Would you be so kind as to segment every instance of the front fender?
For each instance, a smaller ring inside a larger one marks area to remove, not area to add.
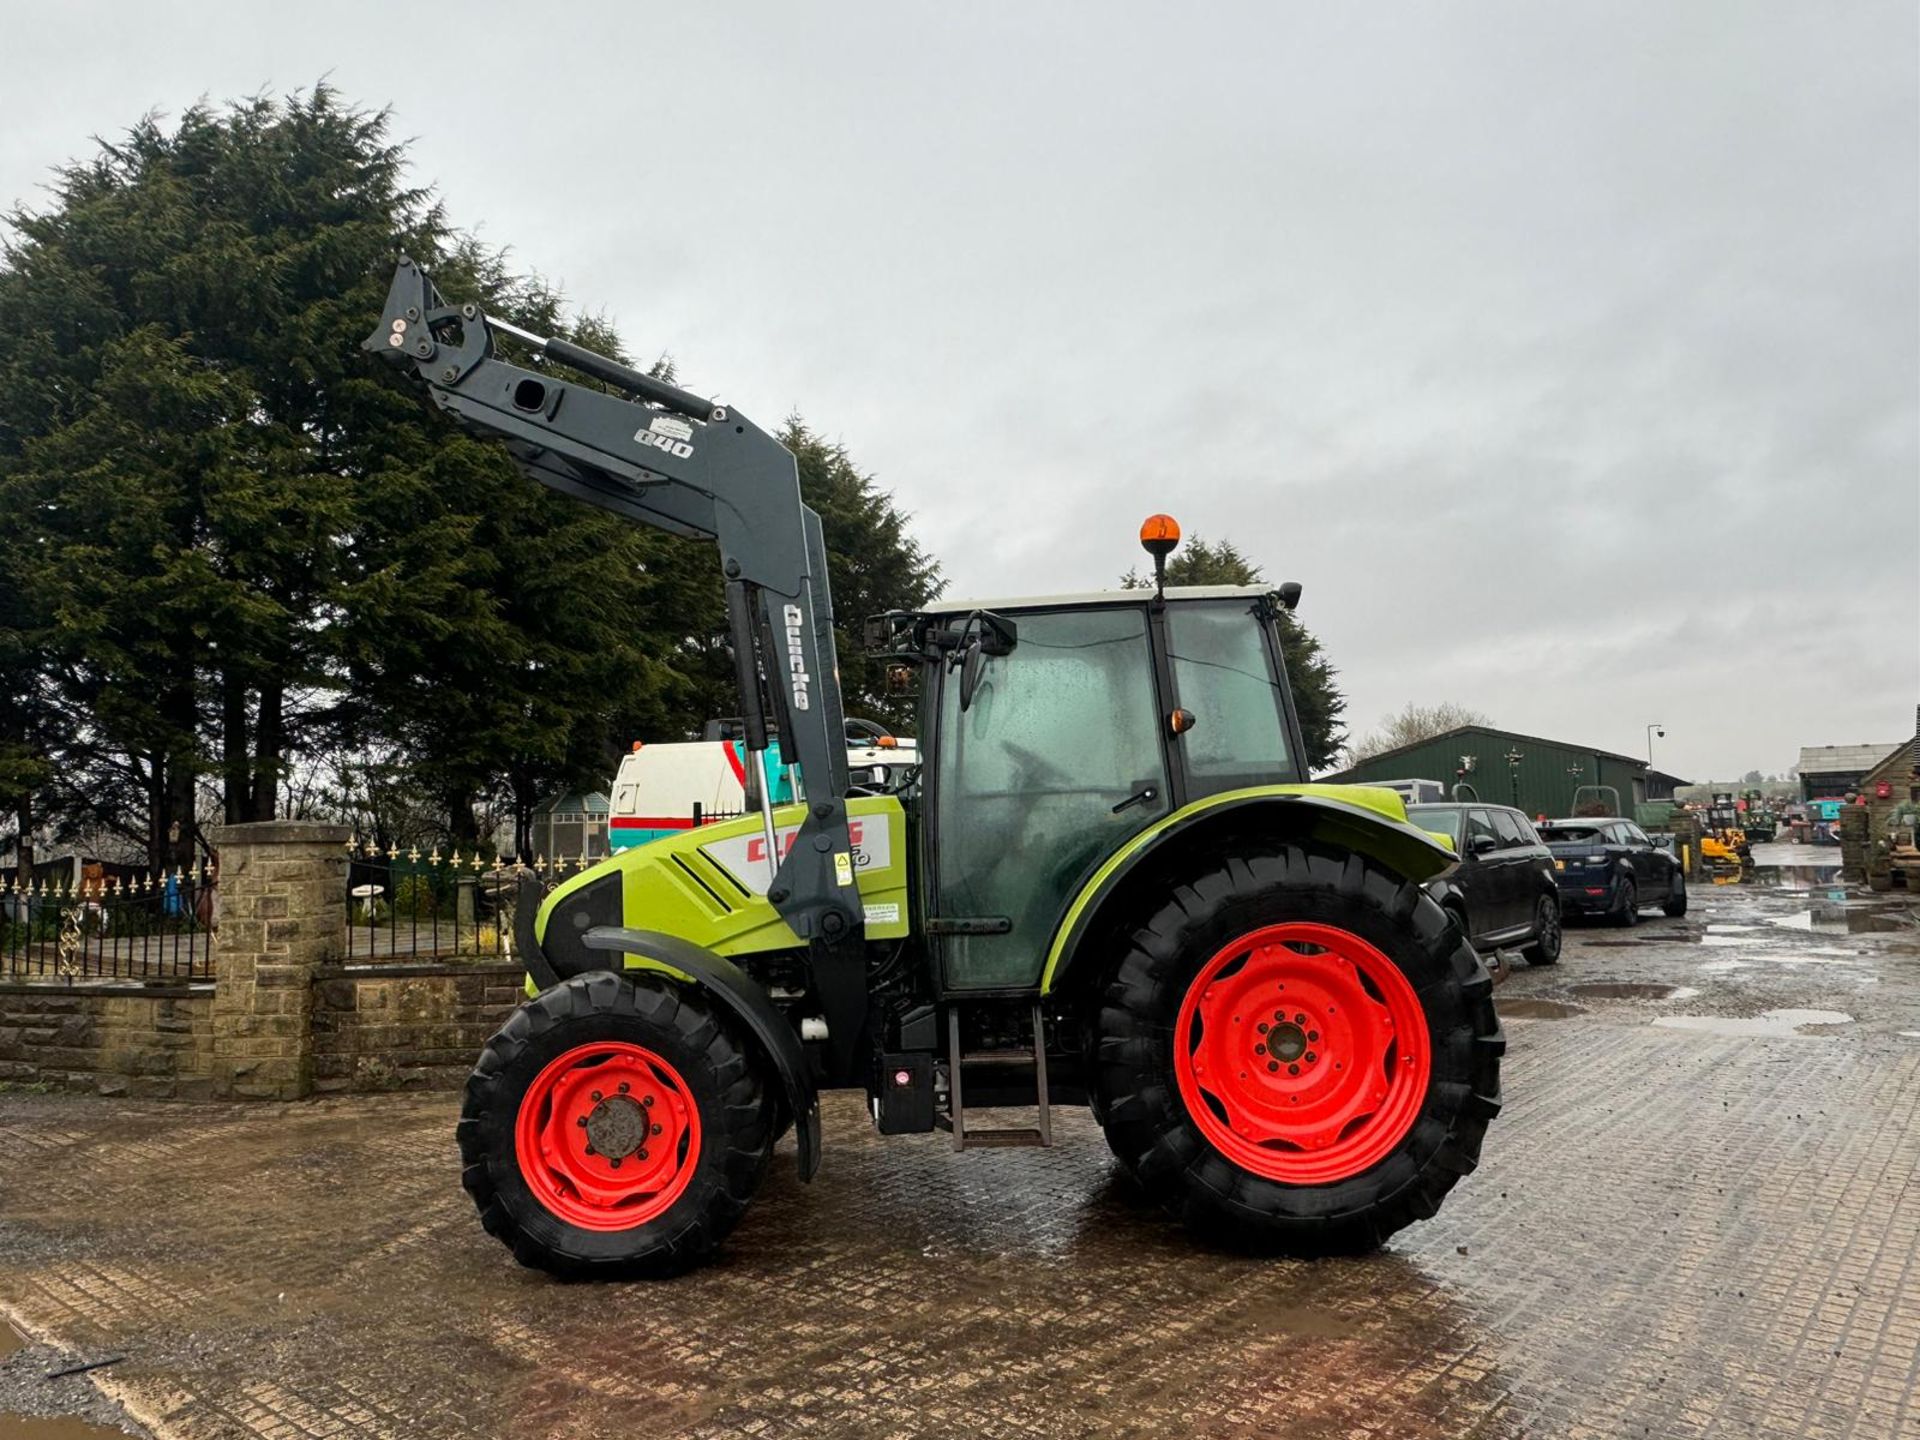
[[[1307,784],[1250,788],[1208,796],[1175,811],[1129,840],[1082,887],[1054,934],[1041,979],[1041,994],[1052,994],[1061,986],[1080,943],[1123,896],[1128,882],[1146,868],[1212,836],[1294,840],[1309,839],[1362,853],[1418,884],[1442,874],[1457,862],[1457,856],[1441,839],[1408,823],[1403,799],[1391,790],[1365,786]]]
[[[772,1003],[765,990],[735,963],[691,942],[665,933],[600,925],[586,931],[581,940],[586,949],[609,955],[608,970],[640,970],[663,974],[679,983],[696,985],[716,997],[738,1018],[758,1041],[781,1082],[794,1122],[801,1180],[809,1181],[818,1170],[821,1152],[821,1130],[816,1089],[807,1060],[794,1029]]]

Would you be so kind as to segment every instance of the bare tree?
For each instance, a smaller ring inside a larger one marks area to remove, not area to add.
[[[1402,710],[1388,717],[1375,729],[1361,736],[1347,748],[1348,765],[1356,764],[1380,754],[1424,741],[1464,726],[1491,724],[1490,718],[1481,712],[1455,702],[1442,702],[1434,705],[1409,704]]]

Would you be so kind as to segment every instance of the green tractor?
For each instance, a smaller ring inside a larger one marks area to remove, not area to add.
[[[527,1264],[566,1274],[670,1275],[709,1257],[746,1209],[787,1131],[804,1181],[821,1165],[820,1090],[861,1090],[882,1134],[948,1132],[954,1148],[1051,1144],[1053,1106],[1086,1103],[1128,1174],[1202,1236],[1304,1255],[1364,1250],[1436,1208],[1477,1161],[1505,1049],[1487,972],[1457,926],[1422,887],[1456,860],[1386,789],[1306,784],[1301,734],[1282,660],[1279,625],[1299,586],[1173,588],[932,605],[867,621],[866,643],[918,697],[920,769],[904,776],[849,775],[824,544],[788,451],[736,412],[579,347],[443,301],[416,263],[402,258],[370,348],[420,379],[459,423],[501,439],[530,478],[632,519],[719,546],[746,744],[797,764],[804,801],[630,848],[542,894],[524,878],[512,930],[529,995],[478,1057],[457,1129],[466,1185],[487,1228]],[[1160,579],[1178,527],[1158,515],[1141,532]],[[986,1126],[982,1110],[1031,1109],[1031,1126]],[[538,370],[496,358],[502,338],[527,348]],[[556,363],[609,388],[563,379]]]

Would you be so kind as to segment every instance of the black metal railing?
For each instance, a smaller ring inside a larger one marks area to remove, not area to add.
[[[118,866],[112,874],[90,868],[80,879],[13,876],[0,882],[0,974],[9,979],[77,981],[82,979],[203,980],[213,977],[212,942],[217,893],[215,872],[209,865],[149,875]]]
[[[532,873],[545,889],[605,857],[581,856],[551,862],[543,857],[530,864],[453,851],[443,856],[436,850],[352,842],[347,879],[346,960],[353,964],[407,963],[422,960],[503,958],[511,953],[512,910],[521,876]]]

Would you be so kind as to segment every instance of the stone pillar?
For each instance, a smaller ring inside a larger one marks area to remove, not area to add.
[[[1863,806],[1849,804],[1842,809],[1839,826],[1842,853],[1841,876],[1843,882],[1863,883],[1867,881],[1869,851],[1868,810]]]
[[[211,835],[218,857],[216,928],[214,936],[213,1093],[220,1098],[298,1099],[311,1093],[313,1081],[311,1010],[315,967],[340,961],[344,947],[348,826],[279,820],[222,827]]]

